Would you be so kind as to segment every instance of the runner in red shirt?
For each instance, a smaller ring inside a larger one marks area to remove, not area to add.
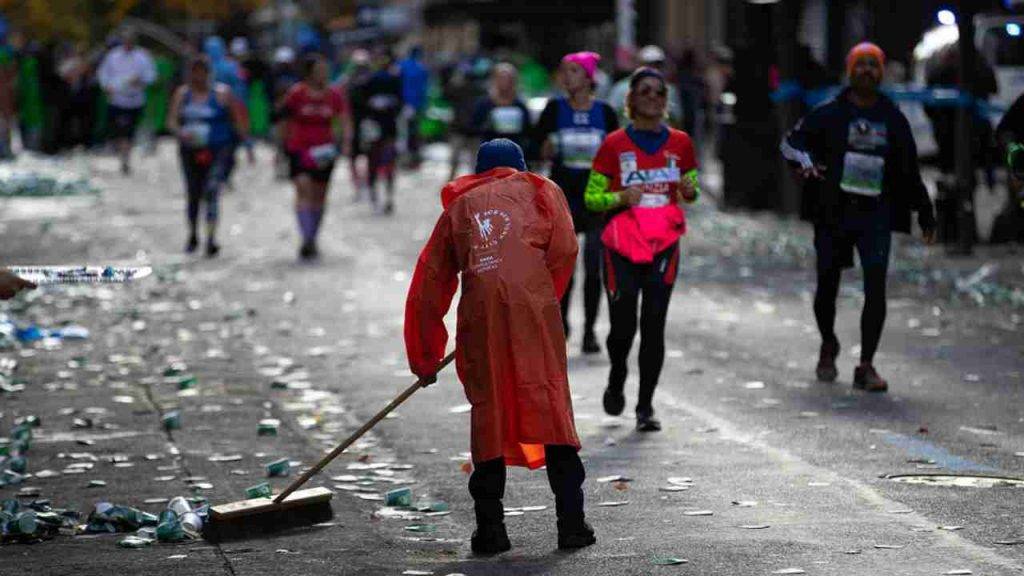
[[[641,295],[643,304],[639,314],[641,337],[639,357],[640,387],[636,409],[637,429],[644,432],[661,430],[660,422],[654,418],[652,400],[664,359],[664,330],[668,307],[677,272],[679,256],[678,240],[685,232],[685,214],[679,202],[694,202],[699,194],[696,157],[688,134],[665,125],[667,86],[662,75],[652,68],[640,68],[631,76],[626,104],[631,125],[607,135],[595,156],[585,195],[587,209],[606,214],[601,236],[604,252],[605,283],[609,301],[611,328],[606,344],[611,362],[608,386],[604,394],[604,409],[611,415],[621,414],[625,403],[623,389],[628,371],[626,362],[637,328],[637,310]]]
[[[338,140],[347,140],[348,135],[338,135],[347,124],[343,120],[348,114],[348,108],[341,93],[328,87],[328,70],[326,61],[319,55],[309,55],[304,62],[304,79],[293,86],[285,95],[279,105],[279,110],[287,119],[285,130],[285,150],[289,159],[290,174],[297,192],[295,209],[303,241],[300,253],[300,258],[308,260],[318,257],[316,239],[325,208],[327,189],[339,150]]]

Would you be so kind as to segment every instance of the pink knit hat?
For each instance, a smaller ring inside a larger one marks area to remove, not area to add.
[[[585,51],[581,52],[571,53],[563,57],[562,62],[571,62],[580,65],[584,70],[590,80],[593,80],[597,68],[597,64],[601,59],[600,55],[594,52]]]

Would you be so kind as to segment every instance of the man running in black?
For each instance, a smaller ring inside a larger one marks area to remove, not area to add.
[[[916,146],[907,120],[892,101],[879,92],[885,62],[884,52],[874,44],[864,43],[855,46],[846,58],[850,87],[803,118],[782,142],[781,149],[786,159],[795,165],[806,182],[801,216],[814,223],[817,260],[817,289],[813,306],[822,341],[816,375],[820,381],[833,382],[838,374],[835,362],[841,348],[833,328],[842,269],[852,267],[854,247],[859,254],[864,280],[865,302],[861,318],[861,358],[854,374],[853,387],[875,392],[887,391],[887,383],[872,366],[886,317],[886,282],[892,232],[911,232],[911,211],[918,211],[918,220],[928,244],[935,241],[934,211],[919,171]]]

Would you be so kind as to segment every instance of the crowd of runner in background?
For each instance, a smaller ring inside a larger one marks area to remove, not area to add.
[[[329,50],[323,41],[261,47],[245,36],[209,36],[172,46],[123,28],[113,31],[104,44],[91,46],[67,42],[40,42],[11,27],[0,16],[0,159],[22,150],[54,155],[76,149],[118,149],[124,172],[131,171],[130,157],[125,154],[128,136],[151,152],[155,137],[170,134],[167,116],[173,90],[188,81],[189,62],[201,54],[210,59],[213,80],[228,86],[245,108],[252,138],[276,142],[274,107],[290,86],[299,81],[302,58],[313,51],[327,58],[332,87],[358,93],[370,83],[398,98],[398,107],[388,104],[384,110],[368,110],[368,102],[352,96],[353,143],[346,154],[359,162],[350,168],[358,199],[370,197],[372,181],[383,189],[381,206],[386,210],[391,166],[418,167],[426,144],[446,140],[452,144],[452,176],[469,169],[465,155],[484,136],[501,134],[521,122],[521,144],[548,97],[560,95],[556,61],[543,65],[529,55],[504,51],[467,54],[430,53],[411,43],[365,46],[351,45]],[[687,129],[699,139],[716,86],[720,86],[722,66],[704,67],[702,56],[690,49],[670,57],[656,45],[638,50],[635,64],[658,67],[670,80],[670,112],[672,125]],[[614,81],[631,73],[632,69],[597,71],[594,96],[616,105],[621,114],[622,83]],[[278,156],[278,175],[284,179],[287,168],[283,152]],[[250,152],[251,141],[236,141],[233,146]],[[521,120],[504,102],[530,114]],[[537,158],[536,146],[526,150],[531,159]],[[384,145],[377,142],[377,128],[381,128]],[[392,161],[391,139],[397,158]],[[382,66],[389,78],[381,79]],[[360,127],[360,119],[372,119]]]

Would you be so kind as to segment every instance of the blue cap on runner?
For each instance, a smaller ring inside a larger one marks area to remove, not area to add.
[[[483,143],[478,150],[475,171],[479,174],[498,167],[510,167],[522,171],[526,171],[526,166],[523,152],[520,146],[511,140],[504,138],[498,138]]]

